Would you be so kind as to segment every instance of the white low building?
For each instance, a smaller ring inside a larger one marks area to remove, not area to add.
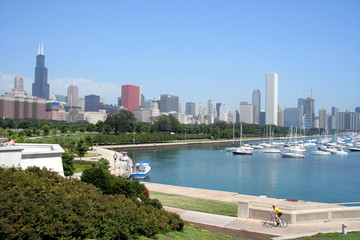
[[[64,176],[64,172],[62,162],[61,155],[64,151],[59,144],[33,144],[17,143],[13,146],[0,147],[0,167],[19,167],[25,170],[27,167],[36,166],[40,168],[44,167],[50,170],[57,172],[59,175]]]

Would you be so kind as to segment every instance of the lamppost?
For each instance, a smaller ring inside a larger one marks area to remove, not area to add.
[[[116,160],[118,157],[118,155],[116,151],[113,156],[114,160],[114,176],[115,174],[116,164]]]

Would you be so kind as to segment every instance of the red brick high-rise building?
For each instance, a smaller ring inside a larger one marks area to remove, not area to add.
[[[131,111],[135,109],[138,109],[141,104],[141,90],[140,86],[126,85],[122,85],[121,102],[121,106],[122,106],[128,109],[128,111]]]

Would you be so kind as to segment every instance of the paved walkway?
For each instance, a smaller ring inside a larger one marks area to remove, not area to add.
[[[250,219],[242,219],[238,218],[212,214],[186,210],[169,207],[165,207],[166,210],[179,214],[182,219],[186,221],[203,224],[238,230],[243,230],[278,236],[272,239],[290,239],[305,236],[309,236],[317,234],[317,233],[342,232],[342,224],[347,224],[347,232],[356,231],[360,231],[360,220],[349,220],[326,222],[319,222],[290,225],[285,229],[277,227],[269,228],[263,225],[263,221]],[[285,200],[261,197],[242,195],[235,193],[229,192],[208,190],[174,186],[144,182],[145,186],[151,191],[182,195],[192,197],[230,202],[237,202],[239,199],[253,201],[257,199],[265,200],[269,202],[278,204],[287,200]],[[300,204],[296,202],[289,202],[292,204]]]

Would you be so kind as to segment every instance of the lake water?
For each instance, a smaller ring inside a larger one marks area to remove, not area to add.
[[[234,155],[230,152],[222,151],[227,145],[207,145],[205,146],[194,146],[171,148],[155,149],[144,151],[128,151],[129,156],[136,162],[141,161],[149,161],[152,168],[150,176],[146,181],[151,182],[172,185],[235,192],[242,194],[259,196],[264,195],[270,197],[282,199],[293,199],[331,203],[360,202],[360,152],[351,152],[346,156],[333,155],[329,156],[318,156],[309,154],[314,147],[309,148],[305,158],[298,159],[292,158],[282,158],[281,155],[265,153],[255,150],[252,156]]]

